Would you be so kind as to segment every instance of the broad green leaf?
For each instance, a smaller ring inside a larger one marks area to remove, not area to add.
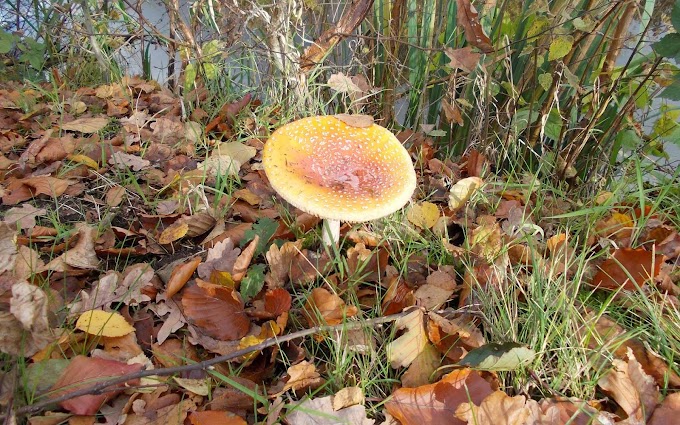
[[[523,345],[513,342],[502,343],[504,344],[491,343],[472,350],[459,362],[459,365],[469,367],[473,369],[493,371],[506,371],[515,370],[522,366],[531,362],[534,358],[536,353],[531,349]]]
[[[11,50],[14,45],[15,40],[15,36],[12,34],[0,29],[0,54],[6,54]]]
[[[665,57],[672,58],[677,62],[680,62],[680,34],[676,33],[666,34],[661,40],[657,42],[652,44],[654,51],[658,54]]]
[[[670,17],[671,23],[676,32],[680,32],[680,0],[676,0],[673,7],[671,11]]]
[[[184,79],[185,87],[188,88],[193,87],[193,85],[195,81],[197,73],[197,69],[195,65],[196,64],[190,63],[186,66],[184,73]]]
[[[550,23],[549,19],[544,16],[540,16],[535,19],[532,23],[527,32],[527,39],[533,38],[541,34],[545,30],[549,27]]]
[[[548,60],[550,61],[560,59],[564,57],[571,51],[574,41],[573,37],[569,35],[559,36],[552,41],[549,48]]]
[[[265,276],[264,272],[265,268],[265,264],[255,264],[249,268],[246,275],[242,280],[240,286],[240,293],[245,303],[249,301],[261,291],[264,285],[265,280]]]
[[[550,90],[553,81],[553,77],[551,73],[543,73],[538,76],[539,85],[540,84],[542,88],[546,91]]]
[[[252,229],[246,231],[243,238],[240,243],[241,248],[249,242],[258,234],[260,238],[254,254],[254,257],[258,256],[266,250],[270,239],[275,233],[278,228],[278,222],[272,219],[264,217],[259,219],[253,226]]]
[[[676,101],[680,101],[680,74],[677,74],[672,83],[663,90],[659,95],[662,98],[671,100]]]

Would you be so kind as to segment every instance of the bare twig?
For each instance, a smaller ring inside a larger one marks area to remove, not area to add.
[[[187,365],[141,371],[111,378],[93,385],[56,397],[25,406],[16,411],[17,416],[37,413],[48,406],[84,395],[95,395],[120,390],[120,385],[135,379],[152,376],[166,376],[186,372],[200,370],[207,370],[213,365],[238,358],[269,347],[313,334],[342,330],[351,330],[394,321],[406,315],[413,310],[409,309],[400,313],[366,320],[343,323],[331,326],[318,326],[279,337],[270,338],[259,344],[242,349],[229,354],[216,357],[209,360]]]

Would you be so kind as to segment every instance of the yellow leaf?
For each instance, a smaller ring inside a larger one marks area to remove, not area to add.
[[[166,228],[161,234],[159,238],[158,243],[162,245],[170,243],[180,239],[186,235],[189,229],[188,223],[184,220],[180,219]]]
[[[98,169],[99,167],[98,163],[89,157],[84,155],[78,154],[76,155],[68,155],[68,159],[74,162],[82,164],[92,169]]]
[[[399,319],[395,322],[395,326],[399,329],[406,329],[406,332],[388,345],[387,349],[388,359],[392,368],[407,367],[425,348],[428,342],[428,339],[425,332],[423,310],[418,309]]]
[[[572,36],[566,35],[568,36],[560,36],[554,39],[551,43],[549,49],[548,60],[550,61],[563,58],[572,50],[574,40]]]
[[[125,320],[123,316],[115,312],[108,312],[101,310],[90,310],[81,314],[76,323],[76,328],[89,334],[107,337],[122,337],[136,330]]]
[[[449,198],[449,208],[455,211],[463,206],[477,189],[482,186],[483,180],[478,177],[469,177],[459,181],[450,189]]]
[[[425,229],[433,228],[440,216],[439,208],[435,204],[428,202],[421,202],[423,203],[412,205],[407,214],[407,219],[416,226]]]

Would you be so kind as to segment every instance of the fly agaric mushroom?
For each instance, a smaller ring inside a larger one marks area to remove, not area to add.
[[[373,123],[369,116],[369,124],[353,124],[352,118],[358,116],[318,116],[298,120],[278,128],[265,144],[263,152],[263,166],[272,187],[288,202],[301,210],[324,219],[322,234],[324,245],[336,244],[339,238],[340,221],[355,222],[369,221],[389,215],[405,205],[411,197],[416,187],[416,176],[410,156],[395,136],[385,128]]]

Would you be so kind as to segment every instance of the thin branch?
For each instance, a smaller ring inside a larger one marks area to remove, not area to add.
[[[85,395],[95,395],[120,390],[120,385],[134,379],[152,376],[168,376],[190,371],[205,370],[216,364],[235,359],[272,346],[314,334],[339,330],[351,330],[394,321],[408,314],[414,310],[410,309],[399,313],[367,320],[346,323],[330,326],[318,326],[278,337],[269,338],[261,343],[231,353],[193,364],[165,368],[146,370],[115,377],[81,389],[56,397],[22,407],[16,411],[16,415],[24,415],[36,413],[53,404]],[[118,388],[109,388],[114,386]]]

